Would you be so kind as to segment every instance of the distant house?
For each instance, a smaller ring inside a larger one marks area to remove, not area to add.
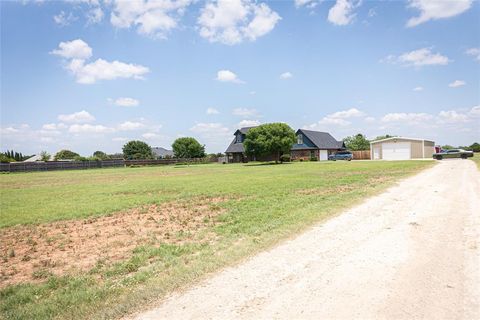
[[[173,151],[171,150],[166,149],[162,147],[154,147],[153,149],[152,147],[152,152],[153,152],[156,158],[160,159],[173,157],[174,155]]]
[[[24,160],[23,162],[32,162],[41,161],[41,155],[33,155],[33,156]]]
[[[292,146],[291,153],[292,160],[305,159],[310,159],[314,157],[318,160],[328,160],[328,155],[334,153],[339,150],[345,149],[343,141],[336,141],[329,133],[300,129],[296,131],[297,139],[297,143]],[[268,155],[260,157],[249,156],[245,154],[243,143],[246,137],[247,132],[254,127],[245,127],[235,131],[233,140],[230,144],[225,152],[229,163],[255,161],[271,161],[276,160],[276,155]]]
[[[39,154],[38,154],[24,160],[23,162],[32,162],[43,161],[42,158],[43,157]],[[49,160],[47,161],[53,161],[53,156],[49,155]]]
[[[322,132],[302,129],[296,131],[297,143],[292,146],[291,155],[292,160],[305,159],[310,159],[314,158],[319,161],[328,160],[328,155],[333,154],[340,150],[345,149],[344,141],[337,141],[333,136],[326,132]]]

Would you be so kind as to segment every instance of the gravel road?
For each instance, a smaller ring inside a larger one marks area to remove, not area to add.
[[[377,319],[480,319],[480,173],[472,161],[455,159],[440,162],[435,166],[401,182],[380,195],[369,199],[363,203],[324,223],[313,227],[303,234],[268,251],[261,253],[239,265],[225,270],[186,292],[170,295],[159,307],[137,316],[137,319]]]

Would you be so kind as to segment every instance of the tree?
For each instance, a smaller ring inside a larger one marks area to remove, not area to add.
[[[42,151],[40,154],[40,160],[43,161],[49,161],[50,159],[50,154],[45,151]]]
[[[454,149],[454,147],[450,145],[445,145],[441,146],[442,151],[443,150],[447,150]]]
[[[100,160],[104,160],[109,159],[109,156],[104,152],[100,151],[96,151],[93,153],[93,157],[94,157]]]
[[[123,146],[123,154],[125,158],[130,160],[133,159],[154,159],[151,147],[146,143],[142,141],[137,140],[133,140],[128,142]]]
[[[366,136],[360,133],[356,134],[358,135],[349,136],[344,139],[344,141],[346,148],[352,151],[367,150],[371,149],[370,148],[370,143]]]
[[[274,154],[276,157],[276,162],[280,161],[280,156],[285,153],[290,153],[291,147],[295,143],[296,139],[294,130],[284,123],[269,123],[251,129],[247,132],[246,137],[243,143],[244,148],[247,155],[261,156],[265,155]]]
[[[75,159],[75,157],[79,156],[79,154],[69,150],[61,150],[55,154],[54,159],[55,161],[60,160],[71,160]]]
[[[386,135],[377,136],[377,137],[370,141],[384,140],[382,139],[384,139],[396,137],[395,135],[386,134]]]
[[[15,162],[15,159],[11,158],[7,156],[7,153],[0,153],[0,162],[2,163],[6,163]]]
[[[471,145],[467,147],[463,147],[463,149],[475,152],[480,152],[480,144],[476,142]]]
[[[200,144],[195,138],[189,137],[183,137],[175,140],[172,146],[173,151],[176,158],[202,158],[206,156],[205,151],[205,146]]]

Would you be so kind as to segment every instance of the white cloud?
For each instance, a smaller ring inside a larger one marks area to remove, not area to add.
[[[189,129],[193,132],[200,133],[217,133],[222,134],[220,133],[231,132],[228,128],[224,126],[220,123],[198,123]]]
[[[80,39],[76,39],[76,40],[64,42],[60,42],[59,48],[52,51],[49,53],[60,56],[67,59],[79,59],[84,60],[90,58],[92,55],[92,50],[87,43]]]
[[[75,124],[70,126],[69,131],[71,133],[108,133],[113,132],[116,130],[102,125],[81,124]]]
[[[410,0],[408,7],[416,9],[420,11],[420,15],[415,17],[410,18],[407,23],[407,27],[413,27],[430,20],[435,20],[439,19],[452,17],[460,14],[466,11],[470,8],[473,1],[471,0],[439,0],[435,1],[429,0]]]
[[[186,8],[191,4],[192,0],[183,0],[173,1],[167,0],[163,1],[153,0],[131,0],[127,1],[121,0],[116,0],[112,11],[110,21],[112,25],[118,28],[126,28],[135,27],[138,33],[158,38],[166,38],[169,32],[178,26],[178,23]]]
[[[60,115],[58,116],[58,120],[69,123],[84,123],[91,122],[95,121],[95,117],[93,116],[88,112],[84,110],[70,114],[64,115]]]
[[[2,127],[1,129],[1,133],[4,134],[11,134],[19,132],[19,129],[14,128],[13,126],[8,126],[10,127],[4,127],[6,128]]]
[[[142,128],[146,125],[142,124],[144,123],[138,122],[127,121],[122,123],[118,126],[118,130],[122,131],[126,131],[137,130]]]
[[[238,128],[249,127],[257,126],[261,124],[261,122],[257,120],[243,120],[238,123]]]
[[[148,68],[141,65],[129,64],[117,61],[109,62],[102,59],[98,59],[94,62],[86,64],[84,60],[74,59],[65,67],[76,77],[77,83],[86,84],[92,84],[100,80],[112,80],[120,78],[124,78],[143,79],[143,75],[149,72]]]
[[[455,81],[449,84],[448,86],[452,88],[461,87],[459,86],[463,86],[467,83],[465,81],[459,80],[455,80]]]
[[[312,9],[316,7],[319,3],[320,2],[324,0],[295,0],[294,2],[296,8],[305,7]]]
[[[476,106],[472,107],[470,111],[469,112],[470,115],[475,116],[480,116],[480,105],[478,106]]]
[[[430,48],[423,48],[413,51],[407,52],[397,57],[394,55],[390,55],[380,61],[380,62],[393,63],[393,64],[398,63],[408,66],[420,67],[430,65],[446,65],[450,62],[449,58],[438,53],[433,53]]]
[[[418,86],[414,88],[413,91],[418,91],[416,92],[421,91],[422,91],[425,89],[421,86]]]
[[[208,109],[207,107],[206,114],[211,115],[215,114],[219,114],[219,111],[217,109],[209,107]]]
[[[293,74],[289,72],[285,72],[280,75],[280,79],[284,80],[289,79],[293,77]]]
[[[361,111],[356,108],[349,108],[351,109],[336,112],[326,116],[329,118],[343,119],[355,117],[360,117],[365,115],[364,112]]]
[[[210,1],[205,4],[197,21],[199,28],[200,36],[207,39],[211,42],[218,42],[229,45],[239,44],[246,39],[253,41],[262,36],[270,32],[281,18],[276,12],[271,10],[269,6],[264,3],[257,4],[256,2],[249,0],[219,0],[216,2]]]
[[[442,55],[438,53],[432,53],[429,48],[423,48],[402,54],[399,58],[399,61],[403,62],[408,65],[418,66],[433,65],[447,65],[450,61],[447,57]]]
[[[465,53],[474,57],[476,59],[474,60],[480,61],[480,48],[471,48],[467,50],[466,51]]]
[[[127,107],[134,107],[138,106],[140,102],[137,100],[133,98],[125,97],[119,97],[121,98],[117,98],[113,103],[118,106]]]
[[[427,121],[432,119],[433,117],[432,115],[425,113],[388,113],[382,117],[381,121],[385,123],[391,123],[395,122],[400,123],[398,122],[409,124],[415,124],[421,122]]]
[[[351,109],[339,111],[331,114],[329,114],[316,123],[307,126],[308,128],[315,129],[323,128],[330,125],[335,126],[341,126],[345,127],[351,124],[351,122],[345,119],[362,117],[366,114],[356,108],[349,108]]]
[[[235,108],[232,113],[233,115],[243,117],[258,117],[260,116],[258,111],[256,109],[240,108]]]
[[[55,123],[52,123],[48,124],[44,124],[42,127],[42,129],[47,130],[56,130],[56,125]]]
[[[142,137],[148,140],[149,140],[159,137],[159,135],[155,133],[148,132],[143,134],[142,133]]]
[[[364,120],[369,123],[371,123],[375,121],[375,119],[376,118],[372,117],[368,116],[370,117],[365,117],[365,119]]]
[[[48,124],[44,124],[42,127],[43,130],[58,130],[65,129],[68,127],[65,124],[61,123],[56,124],[54,123],[50,123]]]
[[[439,115],[439,123],[460,123],[467,122],[468,120],[468,116],[464,114],[458,112],[454,110],[450,110],[448,111],[440,111]]]
[[[239,79],[237,75],[233,72],[229,70],[221,70],[217,72],[217,75],[216,80],[223,82],[241,83],[245,83],[243,81]]]
[[[70,25],[73,22],[77,20],[77,16],[76,18],[71,12],[67,15],[64,11],[61,11],[58,15],[54,15],[53,18],[54,22],[62,27]]]
[[[66,64],[65,68],[75,76],[78,83],[87,84],[92,84],[99,80],[111,80],[119,78],[126,78],[143,79],[143,75],[149,72],[148,68],[141,65],[129,64],[117,61],[110,62],[100,59],[90,63],[84,61],[92,56],[92,50],[87,43],[80,39],[79,39],[68,42],[61,42],[58,49],[53,50],[51,53],[71,60]]]
[[[349,0],[337,0],[334,6],[330,8],[328,15],[328,21],[336,25],[340,25],[341,26],[350,24],[352,22],[356,15],[353,11],[361,4],[361,1]]]
[[[91,9],[87,12],[86,17],[87,21],[87,25],[91,25],[99,23],[103,20],[104,16],[104,12],[103,11],[100,7],[96,7],[96,8]]]
[[[112,138],[112,141],[119,142],[124,142],[128,140],[128,138],[122,137],[116,137]]]
[[[312,2],[314,0],[294,0],[295,6],[297,7],[301,7],[306,5]]]

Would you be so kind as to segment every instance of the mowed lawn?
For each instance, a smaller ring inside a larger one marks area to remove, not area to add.
[[[474,156],[471,158],[470,159],[474,161],[477,165],[480,170],[480,153],[476,152],[478,153],[474,153]]]
[[[380,192],[400,179],[433,165],[433,161],[354,161],[350,162],[308,162],[277,165],[248,164],[172,166],[8,174],[0,175],[0,236],[2,242],[2,272],[0,276],[0,317],[7,319],[39,319],[62,318],[69,319],[118,318],[160,299],[173,290],[190,285],[208,274],[238,261],[299,232],[309,226],[335,214],[369,196]],[[112,237],[116,242],[107,242]]]

